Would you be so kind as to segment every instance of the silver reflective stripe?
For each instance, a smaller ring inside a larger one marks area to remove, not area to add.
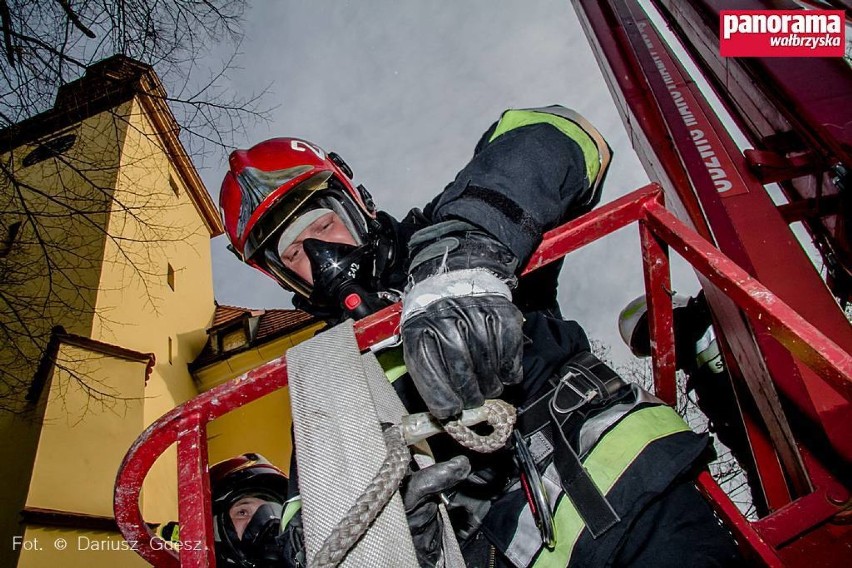
[[[300,494],[286,501],[281,520],[280,529],[282,533],[289,523],[301,509],[302,502]]]
[[[529,566],[542,546],[541,536],[528,504],[526,504],[520,514],[516,531],[507,549],[504,553],[516,566],[522,567]],[[555,511],[557,502],[562,494],[561,483],[555,466],[551,463],[542,474],[542,478],[551,508]],[[509,491],[522,489],[519,482],[511,487]],[[557,540],[560,535],[556,534]]]
[[[644,403],[663,404],[663,402],[636,384],[630,384],[635,399],[631,402],[615,405],[594,416],[585,422],[581,428],[578,440],[578,454],[582,459],[598,441],[602,435],[618,421],[630,412],[637,406]]]
[[[411,287],[404,296],[403,303],[403,309],[400,325],[404,325],[407,320],[421,312],[432,303],[445,298],[454,297],[496,295],[502,296],[511,301],[512,295],[510,288],[506,283],[491,272],[484,269],[475,268],[443,272],[427,278]]]
[[[633,395],[631,402],[615,405],[586,421],[581,429],[579,442],[580,448],[579,454],[584,459],[605,434],[622,419],[631,414],[638,405],[648,403],[670,410],[658,399],[637,385],[631,384]],[[520,514],[516,531],[505,554],[516,566],[523,567],[529,566],[542,548],[541,537],[527,503]],[[566,515],[579,518],[569,499],[561,507],[557,507],[557,503],[564,493],[561,486],[560,477],[552,462],[545,470],[542,476],[550,504],[558,519]],[[557,546],[562,550],[562,554],[571,554],[577,535],[568,535],[560,534],[557,521]],[[510,490],[521,490],[520,483],[516,483]],[[561,541],[567,538],[573,538],[570,544]],[[554,562],[553,557],[546,562]]]
[[[708,369],[715,374],[722,373],[725,369],[723,360],[716,339],[712,325],[706,331],[696,344],[696,361],[699,368],[707,364]]]

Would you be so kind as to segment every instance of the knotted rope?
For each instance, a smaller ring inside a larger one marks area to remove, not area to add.
[[[513,406],[499,399],[486,400],[484,406],[487,413],[486,421],[494,430],[489,434],[484,436],[478,434],[460,420],[448,422],[442,426],[446,432],[464,447],[482,453],[491,453],[503,447],[511,434],[516,420],[516,412]]]
[[[437,423],[433,420],[424,423],[418,432],[399,425],[392,426],[384,432],[387,454],[377,473],[360,496],[328,536],[312,562],[315,568],[332,568],[338,566],[393,496],[406,473],[410,459],[409,444],[424,438],[423,434]],[[443,429],[464,447],[482,453],[491,453],[503,447],[511,434],[516,420],[516,411],[511,405],[501,400],[485,400],[483,407],[485,421],[494,429],[489,435],[479,435],[463,423],[464,418],[444,424]],[[481,411],[476,417],[482,417]]]

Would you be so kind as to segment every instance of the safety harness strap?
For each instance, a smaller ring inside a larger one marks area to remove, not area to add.
[[[563,489],[571,500],[579,514],[583,519],[593,538],[597,538],[617,523],[620,519],[612,507],[594,483],[577,456],[567,443],[560,446],[560,451],[554,455],[554,464],[559,474]]]
[[[518,428],[529,444],[537,463],[544,462],[551,454],[563,489],[569,497],[594,538],[603,534],[620,520],[615,511],[587,472],[569,440],[570,431],[576,423],[576,414],[588,405],[604,405],[626,384],[618,375],[591,353],[583,352],[571,359],[560,371],[561,377],[552,381],[553,388],[518,413]]]

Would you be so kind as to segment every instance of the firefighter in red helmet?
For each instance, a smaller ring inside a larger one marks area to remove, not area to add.
[[[547,231],[592,209],[598,202],[612,152],[600,133],[582,116],[562,106],[507,110],[482,136],[470,161],[431,202],[398,220],[376,209],[366,189],[353,183],[351,170],[338,156],[302,139],[278,138],[232,154],[219,201],[233,252],[295,293],[294,305],[331,322],[363,317],[395,301],[402,300],[401,343],[378,355],[389,380],[409,412],[427,410],[439,420],[449,419],[498,396],[518,407],[520,416],[512,444],[490,455],[467,453],[451,440],[435,437],[429,442],[438,464],[410,477],[403,499],[420,565],[442,565],[440,518],[433,514],[436,493],[445,492],[453,527],[468,565],[513,566],[732,565],[738,559],[735,545],[691,482],[705,459],[708,437],[692,432],[675,411],[636,385],[627,383],[590,352],[589,341],[579,323],[562,319],[556,292],[561,260],[524,275],[520,274]],[[410,495],[413,482],[436,490],[416,499]],[[470,468],[444,466],[461,454],[469,459]]]
[[[282,471],[259,454],[247,453],[218,463],[211,467],[209,473],[210,477],[214,523],[214,539],[218,565],[252,568],[284,566],[284,538],[281,534],[282,517],[288,493],[288,478]]]
[[[337,312],[342,298],[358,296],[360,303],[356,312],[364,314],[399,300],[399,294],[385,290],[379,293],[374,279],[386,270],[376,262],[386,263],[391,249],[382,246],[383,225],[379,220],[371,197],[365,188],[352,183],[352,171],[336,153],[328,153],[312,143],[296,138],[275,138],[261,143],[248,150],[234,151],[230,157],[230,170],[225,176],[220,195],[221,211],[232,250],[241,260],[271,276],[287,289],[296,293],[296,303],[303,308],[310,306],[313,312]],[[310,262],[302,246],[292,246],[297,237],[308,227],[314,227]]]

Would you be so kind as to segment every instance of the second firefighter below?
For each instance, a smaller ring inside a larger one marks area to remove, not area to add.
[[[438,462],[465,453],[472,471],[437,465],[418,473],[420,482],[433,469],[432,487],[448,488],[450,514],[467,566],[729,566],[739,561],[735,543],[692,484],[696,474],[706,464],[708,437],[693,433],[674,410],[634,384],[626,383],[591,354],[588,339],[578,323],[563,319],[556,299],[560,260],[521,278],[519,274],[547,231],[595,207],[612,153],[599,132],[580,115],[558,105],[539,109],[507,110],[482,136],[469,163],[433,201],[398,220],[376,209],[368,191],[352,182],[352,171],[340,157],[300,138],[276,138],[233,153],[219,199],[232,249],[242,261],[264,272],[295,294],[293,304],[332,323],[351,317],[357,319],[402,299],[401,345],[379,354],[379,361],[409,412],[427,411],[444,420],[499,396],[519,408],[518,430],[529,459],[524,463],[540,472],[549,504],[537,508],[522,485],[520,452],[509,447],[488,455],[466,452],[448,438],[429,440]],[[440,565],[443,559],[435,509],[422,506],[438,499],[434,494],[420,500],[408,519],[421,565]],[[287,564],[298,565],[305,557],[298,549],[286,551]],[[291,498],[299,492],[295,461],[291,467]],[[540,528],[542,514],[552,521],[555,535]],[[298,532],[301,525],[297,514],[284,530]]]

